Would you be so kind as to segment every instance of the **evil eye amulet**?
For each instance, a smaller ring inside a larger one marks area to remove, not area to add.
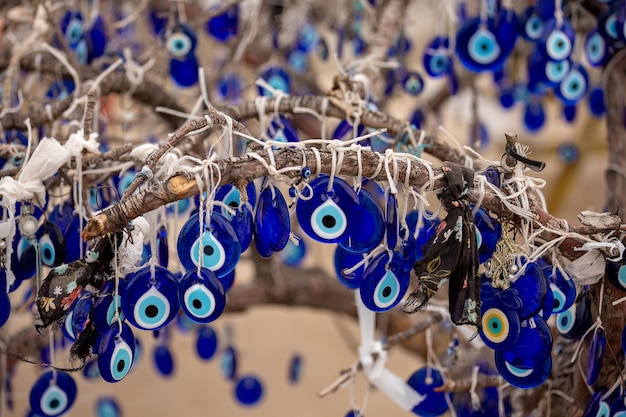
[[[306,199],[299,199],[295,210],[298,220],[303,231],[310,237],[315,240],[326,243],[345,241],[351,234],[351,219],[347,216],[352,213],[354,207],[359,204],[359,199],[353,189],[342,179],[335,177],[329,190],[330,176],[320,175],[310,183],[310,190],[306,187],[301,193]]]
[[[243,252],[248,248],[251,242],[253,234],[253,216],[252,211],[256,204],[256,189],[254,183],[250,182],[246,188],[248,199],[248,204],[242,204],[240,190],[234,186],[229,184],[221,186],[216,190],[215,200],[220,201],[236,212],[232,215],[226,208],[215,205],[213,210],[223,215],[230,223],[237,236],[240,243],[240,251]]]
[[[128,283],[122,295],[122,310],[128,321],[134,326],[143,330],[156,330],[165,326],[175,318],[179,308],[178,295],[178,284],[173,274],[168,270],[159,266],[155,266],[155,273],[153,278],[150,265],[132,273],[127,276]]]
[[[550,355],[552,347],[552,338],[550,330],[545,321],[540,316],[534,316],[532,325],[530,321],[523,321],[517,342],[512,346],[505,349],[500,349],[503,353],[505,360],[510,364],[521,369],[531,369],[541,366]]]
[[[238,364],[237,356],[238,356],[237,352],[233,346],[227,346],[222,353],[220,360],[220,370],[223,377],[228,380],[233,380],[237,373],[237,362]]]
[[[77,385],[71,376],[65,372],[49,371],[39,377],[31,389],[29,399],[31,409],[37,416],[55,417],[61,415],[71,408],[76,398],[77,392]]]
[[[560,269],[555,268],[551,265],[548,265],[541,268],[550,286],[552,293],[554,302],[553,307],[552,314],[559,314],[569,309],[573,305],[576,300],[576,289],[574,281],[569,277],[563,275]]]
[[[197,270],[189,270],[182,278],[179,285],[178,297],[181,307],[184,313],[192,320],[199,323],[208,323],[218,318],[223,312],[225,305],[225,293],[222,284],[213,272],[205,268],[201,268],[199,276]]]
[[[251,375],[247,375],[238,379],[234,387],[234,395],[239,404],[246,406],[256,406],[262,398],[263,394],[263,386],[259,378]]]
[[[424,85],[424,81],[421,75],[416,71],[410,71],[405,74],[402,79],[402,87],[404,91],[408,94],[412,96],[417,96],[423,91]]]
[[[365,266],[364,262],[355,270],[351,272],[347,272],[347,270],[352,268],[358,263],[363,261],[364,258],[362,254],[349,251],[343,247],[338,245],[335,251],[334,260],[334,264],[336,275],[340,283],[350,289],[355,289],[360,287],[361,282]]]
[[[227,274],[234,269],[241,255],[241,248],[238,236],[228,220],[219,213],[213,212],[207,218],[201,235],[199,229],[199,213],[192,215],[180,231],[178,238],[177,251],[180,262],[186,270],[195,270],[198,265],[213,271],[218,277]]]
[[[190,56],[194,53],[197,43],[197,38],[193,30],[185,24],[180,23],[175,27],[174,27],[166,40],[166,48],[171,57],[175,59],[182,60]]]
[[[555,95],[564,105],[576,105],[586,94],[589,87],[589,78],[587,72],[581,64],[575,62],[566,76],[555,90]]]
[[[564,60],[570,57],[573,50],[575,35],[574,31],[570,23],[566,19],[559,22],[555,19],[552,19],[547,22],[543,35],[539,42],[541,49],[549,59],[556,61]]]
[[[537,387],[545,382],[550,374],[552,365],[552,360],[549,355],[546,360],[538,366],[532,369],[522,369],[514,366],[504,360],[504,352],[496,349],[495,354],[495,363],[498,371],[505,381],[517,388],[526,389]]]
[[[474,222],[476,229],[477,244],[479,255],[479,263],[484,263],[491,257],[495,249],[497,243],[501,235],[501,224],[489,216],[488,212],[484,208],[479,208],[474,217]]]
[[[413,407],[412,411],[419,416],[428,417],[436,417],[442,414],[448,409],[448,405],[445,392],[436,392],[435,388],[443,386],[444,382],[443,377],[439,371],[433,368],[424,367],[418,370],[411,375],[407,381],[407,385],[417,392],[424,399]]]
[[[36,238],[39,244],[39,249],[42,263],[47,266],[51,267],[55,267],[60,265],[64,262],[66,254],[66,245],[62,230],[56,224],[46,220],[39,228],[36,234]]]
[[[493,19],[489,19],[486,26],[482,24],[479,17],[465,21],[458,31],[456,41],[456,52],[459,59],[466,68],[473,72],[492,71],[500,68],[508,56],[503,49],[496,36]]]
[[[182,59],[171,59],[169,65],[169,73],[175,83],[181,87],[190,87],[196,84],[199,79],[198,71],[199,65],[198,61],[195,55],[191,55]]]
[[[606,40],[597,29],[592,29],[587,35],[585,39],[585,55],[590,65],[594,67],[600,66],[606,63],[610,57],[609,50],[609,46]]]
[[[209,326],[200,326],[197,330],[196,347],[196,351],[201,360],[205,360],[206,361],[212,359],[217,351],[218,347],[218,341],[217,334],[213,328]]]
[[[507,308],[499,302],[488,302],[484,301],[481,307],[481,327],[479,331],[481,338],[485,344],[492,349],[501,350],[509,348],[515,344],[518,340],[521,328],[520,320],[516,312]]]
[[[287,244],[291,232],[289,210],[285,200],[278,188],[271,186],[267,186],[261,191],[256,209],[254,224],[254,238],[257,249],[262,256],[269,257],[274,252],[281,251]]]
[[[595,329],[595,330],[590,344],[586,372],[586,379],[587,385],[593,385],[598,382],[603,363],[606,345],[606,337],[604,328],[600,326]]]
[[[539,40],[542,36],[545,28],[545,24],[541,18],[536,14],[534,7],[528,7],[524,12],[523,17],[521,21],[521,28],[520,32],[523,37],[531,42],[535,42]]]
[[[403,261],[401,256],[397,252],[393,252],[392,259],[389,259],[389,254],[385,253],[381,255],[374,260],[365,269],[360,287],[360,293],[361,299],[366,307],[372,311],[377,312],[382,312],[390,310],[398,304],[408,289],[410,278],[409,274],[403,267]]]
[[[518,295],[522,301],[522,306],[516,311],[521,320],[533,317],[541,308],[544,302],[547,290],[547,283],[542,271],[538,264],[534,262],[527,263],[523,272],[511,283],[511,287],[517,291]]]
[[[70,48],[75,49],[83,36],[83,21],[82,14],[77,10],[68,10],[65,14],[60,23],[60,28],[63,33],[65,39],[70,47]]]
[[[115,323],[102,335],[98,348],[98,368],[101,376],[107,382],[114,383],[123,379],[129,372],[132,366],[135,356],[135,338],[131,329],[126,323],[121,323],[121,331],[119,324]]]
[[[125,286],[126,280],[119,280],[120,288],[117,297],[114,293],[115,282],[112,280],[106,282],[101,289],[99,295],[94,303],[93,316],[93,321],[94,325],[99,332],[102,333],[106,332],[115,321],[116,305],[119,315],[119,319],[123,321],[125,317],[122,311],[122,299],[119,294],[124,292],[123,286]]]
[[[448,73],[451,63],[451,58],[449,49],[449,41],[447,37],[437,36],[426,45],[423,60],[424,67],[427,73],[432,77],[439,77]]]
[[[587,330],[591,324],[590,300],[586,293],[581,296],[579,301],[573,304],[569,309],[564,311],[556,316],[557,329],[560,335],[569,340],[575,340]]]
[[[103,397],[98,399],[95,406],[96,412],[96,417],[121,417],[122,413],[120,407],[117,403],[114,398],[108,397]]]

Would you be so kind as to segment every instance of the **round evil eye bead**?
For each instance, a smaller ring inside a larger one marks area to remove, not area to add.
[[[213,212],[208,216],[201,235],[199,229],[199,213],[192,215],[180,231],[178,238],[177,253],[183,267],[187,270],[196,269],[198,265],[213,271],[219,276],[227,274],[234,268],[241,254],[241,246],[237,235],[230,222],[218,212]]]
[[[82,38],[83,36],[83,21],[82,14],[77,10],[68,10],[65,14],[60,23],[60,26],[64,36],[69,46],[74,49]]]
[[[65,261],[66,251],[65,249],[66,245],[62,230],[56,224],[46,220],[39,228],[36,234],[36,238],[39,244],[39,251],[42,263],[47,266],[54,267],[61,265]]]
[[[566,76],[555,90],[556,97],[565,105],[574,105],[580,101],[587,93],[589,86],[589,78],[587,72],[581,64],[574,63],[568,74]]]
[[[435,417],[441,415],[448,409],[448,405],[445,392],[441,391],[437,392],[435,389],[444,385],[443,376],[439,371],[433,368],[424,367],[419,369],[412,374],[407,381],[407,385],[417,392],[422,397],[422,401],[413,407],[412,412],[419,416],[430,416]]]
[[[518,340],[521,328],[520,322],[519,318],[515,312],[506,308],[499,303],[493,303],[483,302],[481,309],[481,326],[479,333],[484,343],[489,347],[493,349],[507,349],[514,345]]]
[[[552,365],[552,360],[549,355],[546,360],[538,366],[532,369],[524,369],[518,368],[508,363],[504,358],[504,353],[500,350],[495,350],[495,361],[496,367],[502,378],[516,388],[527,389],[536,387],[544,383],[550,374]]]
[[[190,270],[182,277],[179,287],[178,296],[181,307],[184,313],[192,320],[199,323],[208,323],[218,318],[223,312],[225,305],[225,294],[224,289],[220,281],[213,272],[205,268],[201,268],[199,275],[197,270]]]
[[[607,110],[605,100],[604,94],[604,90],[600,87],[594,87],[590,92],[588,98],[589,110],[593,117],[599,118],[605,115]]]
[[[459,59],[464,66],[468,69],[475,72],[479,72],[499,69],[512,49],[508,47],[505,50],[500,43],[496,35],[495,30],[496,30],[493,19],[488,19],[486,26],[479,17],[466,20],[457,33],[456,42],[456,52]],[[503,36],[502,32],[497,35]]]
[[[102,334],[98,349],[98,368],[101,376],[107,382],[114,383],[123,379],[128,373],[132,366],[135,354],[135,339],[131,328],[125,323],[115,323],[106,332]]]
[[[540,316],[536,316],[530,320],[522,322],[522,324],[517,342],[512,346],[502,350],[505,360],[510,364],[521,369],[531,369],[541,366],[550,355],[552,347],[552,338],[550,330],[545,321]]]
[[[287,244],[283,250],[279,252],[280,258],[284,264],[290,267],[295,268],[301,265],[304,260],[306,253],[306,245],[303,239],[299,238],[296,238],[294,243],[294,240],[290,239]]]
[[[166,40],[166,48],[171,57],[178,59],[183,59],[194,53],[197,42],[197,37],[190,27],[184,24],[180,23],[170,33]]]
[[[603,65],[609,57],[609,53],[608,44],[606,40],[597,29],[592,29],[587,35],[585,39],[585,55],[590,65],[596,67]]]
[[[173,274],[166,269],[159,266],[154,267],[154,277],[151,271],[151,267],[147,266],[127,276],[127,284],[122,295],[122,310],[128,321],[134,326],[143,330],[156,330],[165,326],[175,318],[179,308],[178,295],[178,284]]]
[[[351,231],[349,215],[359,203],[359,199],[354,191],[344,180],[335,177],[331,185],[329,176],[321,175],[309,183],[310,187],[303,189],[301,193],[304,198],[299,199],[296,208],[296,216],[303,231],[310,237],[315,240],[326,243],[345,241],[350,235]]]
[[[213,358],[218,348],[218,339],[217,334],[213,328],[207,325],[198,327],[197,331],[196,344],[196,351],[200,359],[207,361]]]
[[[255,406],[261,401],[263,394],[263,386],[260,379],[258,377],[251,375],[247,375],[239,378],[235,384],[234,389],[234,394],[238,403],[244,406]]]
[[[55,417],[61,415],[71,408],[76,398],[77,390],[77,385],[71,376],[64,372],[54,371],[50,371],[41,375],[34,384],[31,389],[29,399],[31,409],[36,415],[50,417]]]
[[[254,238],[257,249],[262,256],[269,257],[274,252],[282,250],[287,244],[291,230],[289,215],[289,209],[283,196],[278,188],[268,185],[260,193],[256,210],[254,222]]]
[[[433,77],[439,77],[448,73],[451,64],[450,60],[449,41],[447,37],[437,36],[426,45],[423,60],[424,68],[429,75]]]
[[[421,75],[416,71],[411,71],[406,73],[403,77],[402,82],[402,87],[404,91],[408,94],[412,96],[417,96],[423,91],[424,85],[424,81]]]
[[[199,64],[195,55],[191,54],[181,59],[172,58],[169,63],[169,74],[176,85],[183,88],[193,86],[198,82],[199,78],[198,72]]]
[[[121,417],[122,413],[120,407],[114,399],[110,397],[103,397],[98,399],[95,405],[96,417]]]
[[[535,12],[534,7],[528,7],[525,11],[521,22],[522,24],[522,29],[520,32],[523,37],[528,40],[534,42],[538,41],[542,37],[545,25],[543,21]]]
[[[560,269],[555,268],[551,265],[547,265],[542,268],[544,274],[550,286],[552,293],[554,302],[553,307],[552,314],[559,314],[569,309],[574,303],[576,299],[576,289],[574,281],[570,278],[563,275]],[[556,271],[554,275],[552,271]]]
[[[403,261],[401,255],[396,252],[393,252],[392,260],[389,259],[389,254],[385,253],[375,259],[365,268],[360,287],[360,297],[366,307],[371,310],[377,312],[382,312],[390,310],[400,302],[408,288],[410,279],[409,274],[403,267]]]
[[[372,195],[368,190],[361,188],[357,194],[358,204],[353,205],[352,209],[348,214],[349,219],[351,224],[359,225],[359,227],[351,227],[347,239],[339,242],[338,245],[349,251],[357,253],[365,253],[371,251],[381,243],[383,239],[385,231],[382,210]]]
[[[560,335],[567,339],[572,340],[576,339],[586,331],[591,323],[590,301],[587,295],[583,294],[578,302],[574,303],[570,308],[556,315],[556,319],[557,329]]]
[[[106,332],[112,324],[116,322],[115,316],[116,314],[116,307],[119,316],[119,320],[124,320],[125,318],[122,308],[122,297],[119,295],[124,292],[123,287],[127,281],[121,280],[119,281],[120,287],[116,296],[114,291],[115,285],[114,279],[106,282],[101,289],[99,295],[94,303],[93,316],[93,322],[97,330],[102,333]]]
[[[161,376],[165,377],[169,377],[173,375],[175,368],[175,363],[172,354],[169,349],[166,345],[159,345],[154,348],[153,355],[154,364],[157,371]]]
[[[229,221],[240,243],[240,251],[243,252],[248,248],[251,242],[253,233],[253,216],[252,212],[253,208],[256,204],[256,188],[253,182],[250,182],[246,188],[246,192],[248,197],[248,204],[242,204],[241,193],[238,188],[229,184],[221,186],[216,190],[215,201],[219,201],[231,210],[235,210],[232,215],[226,207],[218,205],[214,205],[213,210],[219,213]]]
[[[566,59],[570,57],[573,50],[575,35],[574,31],[570,23],[566,19],[559,22],[555,19],[550,19],[545,25],[544,33],[539,42],[540,43],[542,52],[551,60],[558,61]]]
[[[533,132],[540,130],[543,126],[545,122],[545,112],[542,105],[539,101],[529,101],[526,105],[523,118],[525,127],[528,131]]]
[[[515,311],[522,320],[530,318],[537,314],[543,305],[547,290],[547,284],[541,268],[536,262],[530,262],[525,265],[523,272],[511,283],[511,287],[517,291],[518,295],[523,302],[521,307]]]

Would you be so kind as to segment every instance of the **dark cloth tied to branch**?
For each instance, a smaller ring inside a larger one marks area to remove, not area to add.
[[[438,196],[447,212],[446,216],[439,226],[435,234],[426,245],[427,249],[424,257],[413,266],[418,279],[417,287],[405,302],[402,307],[405,312],[412,313],[423,309],[428,301],[446,281],[449,281],[449,309],[452,321],[457,325],[469,324],[480,326],[480,279],[478,275],[478,251],[472,211],[465,199],[473,182],[473,171],[463,166],[447,163],[442,167],[448,184]]]

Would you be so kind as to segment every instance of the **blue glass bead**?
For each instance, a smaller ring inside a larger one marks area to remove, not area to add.
[[[567,75],[555,90],[555,95],[564,105],[574,105],[584,97],[588,90],[589,80],[587,72],[581,64],[577,63],[573,63],[569,72]]]
[[[573,143],[561,143],[557,149],[557,155],[560,161],[568,165],[574,164],[578,161],[579,157],[579,150],[577,145]]]
[[[82,370],[82,373],[86,380],[95,380],[100,378],[101,376],[98,367],[98,363],[97,358],[86,361],[85,365]]]
[[[495,363],[498,371],[505,381],[518,388],[527,389],[536,387],[544,383],[550,374],[552,364],[552,360],[550,356],[541,364],[533,369],[523,369],[517,368],[505,361],[503,352],[499,350],[495,350]]]
[[[186,270],[195,270],[198,264],[214,272],[218,277],[226,274],[233,270],[241,255],[241,246],[237,235],[230,222],[219,213],[214,211],[205,221],[204,230],[201,236],[199,229],[199,214],[197,213],[191,216],[180,231],[178,238],[177,251],[180,262]]]
[[[553,265],[548,265],[541,268],[547,280],[550,284],[550,288],[552,292],[554,301],[552,314],[557,314],[561,313],[569,309],[574,303],[576,299],[576,289],[574,281],[570,277],[563,275],[560,269],[556,268],[553,276]]]
[[[75,336],[77,338],[91,319],[90,315],[93,309],[94,303],[93,293],[87,290],[83,290],[80,294],[79,298],[69,307],[72,313],[70,323],[72,330],[72,332]],[[66,326],[68,320],[66,316]]]
[[[225,292],[228,292],[232,287],[233,286],[235,281],[236,269],[233,269],[231,272],[218,278],[222,285]]]
[[[357,36],[352,39],[352,47],[354,55],[357,57],[361,55],[366,51],[368,46],[366,41],[361,37]]]
[[[143,330],[156,330],[165,326],[175,318],[179,308],[178,295],[178,284],[172,273],[166,269],[155,265],[155,274],[152,278],[151,267],[147,266],[126,276],[127,284],[122,294],[122,310],[128,321],[134,326]]]
[[[221,355],[220,362],[220,370],[223,377],[228,380],[234,380],[237,373],[237,352],[233,346],[227,346],[224,350]]]
[[[604,92],[602,88],[598,86],[591,89],[588,98],[589,108],[590,112],[594,117],[599,118],[606,114],[606,106],[604,96]]]
[[[241,77],[234,73],[226,73],[221,76],[217,82],[217,91],[221,99],[221,101],[234,102],[241,98],[244,86]]]
[[[545,112],[541,103],[537,101],[529,101],[526,105],[524,112],[524,125],[527,130],[531,132],[535,132],[541,129],[545,122]]]
[[[11,269],[15,276],[16,280],[21,280],[28,279],[35,275],[36,271],[35,251],[28,239],[20,234],[19,229],[16,229],[13,241],[13,251],[11,261]],[[27,256],[22,256],[25,252]]]
[[[540,84],[549,87],[558,88],[561,83],[565,80],[571,70],[572,64],[569,58],[558,61],[551,59],[538,50],[536,50],[530,57],[528,62],[529,72],[529,83],[536,85]]]
[[[87,49],[87,63],[91,63],[92,60],[101,56],[104,55],[107,42],[107,32],[105,22],[101,15],[98,15],[93,18],[85,34],[85,37]]]
[[[282,250],[287,244],[291,230],[290,225],[289,210],[285,200],[278,188],[271,186],[267,186],[261,191],[256,210],[254,226],[254,237],[257,248],[261,247],[273,252]]]
[[[353,126],[346,120],[342,120],[337,126],[334,131],[332,135],[332,139],[338,139],[342,140],[349,139],[353,138],[353,134],[354,130]],[[357,135],[355,136],[360,136],[364,134],[365,130],[363,125],[359,124],[357,128]],[[364,143],[360,143],[364,146],[367,145]]]
[[[95,413],[96,417],[121,417],[122,414],[120,406],[117,403],[112,397],[103,397],[98,399],[95,405]]]
[[[482,264],[490,258],[494,251],[497,243],[501,235],[501,225],[494,219],[490,217],[488,212],[481,207],[479,208],[474,216],[474,223],[477,231],[476,235],[479,240],[478,248],[479,258],[479,262]]]
[[[278,116],[271,121],[268,127],[266,134],[268,138],[275,141],[284,143],[289,142],[298,142],[299,140],[297,130],[291,121],[287,118],[283,116]]]
[[[425,367],[419,369],[412,374],[407,381],[407,384],[422,396],[423,400],[412,409],[413,413],[419,416],[426,417],[436,417],[444,413],[448,408],[445,392],[436,392],[435,388],[443,386],[444,382],[443,377],[439,371],[433,368]]]
[[[300,29],[298,35],[296,47],[300,52],[309,53],[315,49],[320,38],[320,34],[314,25],[308,24],[304,24]]]
[[[610,417],[624,417],[626,414],[626,395],[622,395],[612,400],[610,407]]]
[[[56,225],[64,232],[70,220],[74,214],[74,206],[71,201],[67,201],[63,203],[56,205],[53,209],[48,216],[48,220]]]
[[[519,317],[515,311],[507,307],[500,302],[490,301],[484,300],[481,306],[481,327],[479,331],[484,344],[493,349],[502,350],[510,348],[518,341],[521,328]],[[490,286],[490,283],[481,285],[481,298],[483,298],[483,289],[485,285]]]
[[[423,60],[424,68],[429,75],[433,77],[439,77],[448,73],[451,65],[451,51],[449,51],[449,41],[447,37],[441,36],[435,36],[431,41],[426,44],[424,51]]]
[[[177,59],[171,59],[169,65],[169,73],[175,83],[180,87],[190,87],[196,84],[199,79],[198,71],[199,65],[198,61],[195,55],[190,55],[181,60]]]
[[[417,257],[419,253],[419,249],[416,241],[412,234],[405,228],[401,228],[399,236],[403,237],[399,246],[399,251],[402,256],[403,264],[403,270],[408,273],[413,269]]]
[[[397,211],[398,211],[397,198],[395,194],[389,192],[387,196],[386,203],[385,218],[386,242],[386,246],[390,249],[395,249],[398,241],[398,237],[399,231]]]
[[[360,287],[363,273],[365,268],[365,263],[351,273],[347,273],[346,270],[351,268],[363,260],[363,254],[351,252],[338,245],[336,248],[334,258],[334,264],[336,275],[340,283],[350,289],[355,289]]]
[[[64,233],[65,246],[66,250],[64,262],[69,263],[77,260],[81,258],[81,245],[83,256],[87,251],[87,247],[80,235],[81,229],[81,221],[79,213],[74,213],[68,223]],[[86,224],[86,220],[83,220],[82,225]]]
[[[166,377],[170,377],[174,374],[175,366],[174,360],[172,354],[169,349],[166,345],[159,345],[155,347],[153,354],[154,363],[157,371],[161,376]]]
[[[119,323],[115,323],[102,336],[98,348],[98,368],[102,378],[107,382],[114,383],[119,381],[125,377],[132,367],[135,354],[135,338],[131,329],[126,323],[121,323],[121,332]]]
[[[493,166],[489,166],[484,170],[483,174],[488,182],[495,186],[495,187],[500,188],[501,183],[500,174],[499,170],[495,167]]]
[[[411,71],[406,73],[403,77],[402,82],[402,87],[404,91],[408,94],[412,96],[417,96],[423,91],[424,85],[424,81],[420,74],[416,71]]]
[[[69,9],[65,14],[60,22],[60,28],[70,48],[75,49],[79,42],[83,37],[83,20],[82,15],[79,10],[73,9]]]
[[[416,262],[422,259],[427,249],[426,245],[435,234],[438,227],[441,222],[438,218],[430,220],[423,217],[421,227],[417,231],[417,223],[419,216],[419,214],[415,209],[407,214],[406,219],[407,224],[416,241],[417,249],[418,247]],[[428,212],[429,216],[433,214]]]
[[[303,360],[302,356],[298,354],[294,354],[291,358],[289,362],[288,373],[288,382],[292,384],[297,384],[301,380],[303,371]]]
[[[240,405],[247,406],[254,406],[258,404],[262,398],[263,394],[263,385],[258,377],[251,375],[247,375],[237,379],[239,380],[235,383],[234,392],[235,398]]]
[[[600,30],[593,28],[587,35],[585,39],[585,55],[589,64],[594,67],[598,67],[604,65],[610,57],[609,44],[599,31]]]
[[[564,105],[563,108],[563,114],[564,118],[567,123],[573,123],[576,117],[577,109],[576,105]]]
[[[295,268],[301,265],[305,257],[306,253],[306,245],[303,239],[299,238],[301,239],[297,239],[297,243],[294,243],[291,238],[283,250],[279,252],[280,257],[284,264],[290,267]]]
[[[526,319],[534,316],[540,310],[543,305],[547,289],[546,280],[541,269],[537,263],[533,262],[526,263],[523,273],[517,276],[515,280],[511,282],[511,287],[517,291],[518,295],[522,301],[522,307],[516,310],[521,320]]]
[[[610,417],[610,408],[607,402],[601,399],[606,395],[606,389],[602,389],[593,393],[581,417]]]
[[[383,222],[383,212],[371,193],[362,187],[357,195],[358,199],[358,204],[353,206],[352,210],[348,212],[350,221],[353,224],[359,225],[359,227],[352,227],[347,239],[339,242],[338,245],[351,252],[360,253],[365,253],[371,251],[381,243],[386,229]]]
[[[303,52],[297,49],[292,49],[287,55],[287,62],[290,68],[295,71],[299,73],[303,73],[307,71],[308,67],[308,56]]]
[[[231,215],[226,208],[215,205],[213,210],[222,214],[230,223],[240,243],[240,251],[243,252],[248,248],[252,240],[253,232],[253,220],[252,209],[256,203],[256,189],[254,183],[250,182],[247,187],[248,204],[242,204],[240,191],[234,186],[229,184],[220,186],[216,192],[215,201],[220,201],[236,212]]]
[[[521,26],[520,34],[527,40],[533,42],[537,42],[542,37],[545,27],[544,21],[535,13],[535,8],[531,6],[524,11],[522,19],[520,20]]]
[[[71,408],[76,398],[77,390],[76,384],[72,377],[67,373],[58,371],[48,371],[41,375],[35,382],[31,389],[29,399],[31,410],[38,415],[48,417],[55,417],[61,415]]]
[[[591,386],[598,382],[603,363],[606,345],[606,337],[604,328],[600,326],[595,329],[590,345],[586,369],[586,383]]]
[[[557,329],[560,335],[567,339],[572,340],[578,339],[589,327],[591,323],[590,300],[587,294],[583,293],[579,301],[575,303],[568,309],[556,315]]]
[[[272,87],[285,93],[286,94],[290,94],[291,90],[291,85],[290,78],[287,72],[283,69],[277,66],[273,66],[262,72],[260,76],[262,78]],[[271,91],[267,90],[260,86],[258,87],[259,95],[264,96],[272,96]]]
[[[508,109],[512,108],[515,104],[516,100],[513,87],[505,87],[500,90],[499,101],[503,108]]]
[[[235,4],[224,12],[209,19],[206,25],[207,32],[219,41],[223,43],[237,35],[238,29],[239,4]]]
[[[94,325],[99,332],[102,333],[106,332],[115,321],[115,313],[116,305],[114,293],[115,284],[114,280],[109,280],[103,285],[97,298],[94,304],[93,315],[93,321]],[[124,292],[123,286],[124,286],[127,280],[119,280],[119,286],[117,298],[117,307],[119,315],[119,319],[123,321],[125,318],[122,308],[122,302],[120,294]]]
[[[550,59],[556,61],[561,61],[570,57],[574,47],[575,34],[571,24],[564,18],[560,23],[556,19],[552,19],[546,22],[544,32],[538,44],[542,52]]]
[[[217,334],[211,326],[206,325],[198,327],[197,331],[196,344],[196,351],[200,359],[207,361],[212,359],[217,351],[218,347],[218,339]]]
[[[38,242],[41,262],[48,267],[55,267],[60,265],[64,262],[66,255],[66,243],[61,228],[54,223],[46,220],[39,228],[36,234],[36,238]]]
[[[619,39],[619,34],[617,28],[617,16],[615,10],[607,9],[599,14],[597,18],[597,28],[603,38],[612,44],[616,43]]]
[[[6,274],[4,270],[0,274],[1,279],[0,280],[0,328],[6,323],[10,315],[11,311],[11,301],[8,295],[7,289],[6,278]]]
[[[410,278],[409,274],[403,266],[403,260],[400,254],[394,252],[390,261],[388,253],[384,253],[376,258],[366,267],[361,281],[360,290],[360,297],[366,307],[371,310],[377,312],[382,312],[390,310],[398,304],[408,289]]]
[[[306,200],[302,198],[298,200],[296,207],[296,215],[303,232],[313,239],[325,243],[329,243],[345,241],[349,237],[353,227],[352,219],[348,215],[354,211],[355,206],[359,204],[359,199],[353,189],[342,179],[335,177],[331,189],[328,188],[330,177],[325,175],[320,175],[310,183],[310,189],[306,188],[302,191],[302,195]]]
[[[456,44],[456,52],[457,56],[463,65],[472,72],[479,72],[499,69],[503,64],[512,49],[507,45],[501,45],[497,38],[495,23],[492,19],[488,19],[485,25],[478,16],[463,22],[457,33]]]
[[[222,313],[226,303],[224,289],[221,283],[215,274],[206,268],[200,268],[200,274],[194,269],[187,272],[182,278],[179,285],[178,296],[181,308],[186,315],[194,321],[201,323],[206,323],[216,320]]]
[[[184,60],[194,55],[197,44],[197,37],[192,28],[187,25],[179,22],[171,31],[165,40],[165,47],[171,58],[178,60]]]
[[[529,321],[522,322],[519,337],[515,344],[502,351],[506,362],[520,369],[532,369],[541,366],[550,355],[552,348],[552,339],[549,327],[541,317],[536,316],[530,320],[534,320],[534,328]]]
[[[539,314],[546,322],[552,314],[554,306],[554,298],[552,290],[547,279],[546,280],[548,284],[546,292],[546,296],[542,307]]]

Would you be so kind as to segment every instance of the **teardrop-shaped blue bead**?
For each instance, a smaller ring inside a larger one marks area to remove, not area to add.
[[[156,369],[160,375],[165,377],[169,377],[173,375],[175,367],[174,366],[174,360],[172,354],[169,349],[166,345],[160,345],[155,347],[153,357]]]
[[[211,360],[214,356],[217,351],[218,347],[218,339],[217,334],[211,326],[205,325],[197,328],[196,351],[199,357],[203,360]]]

